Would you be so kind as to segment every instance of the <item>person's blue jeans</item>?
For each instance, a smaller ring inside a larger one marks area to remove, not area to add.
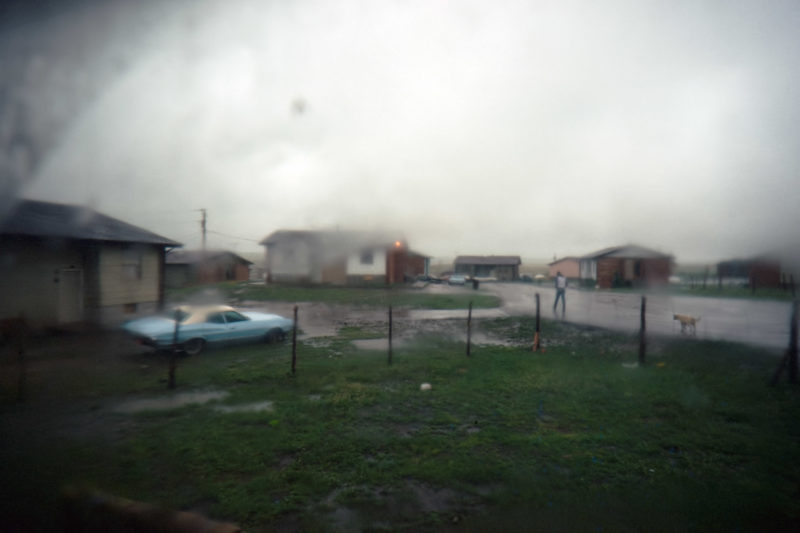
[[[565,289],[557,289],[555,301],[553,307],[553,311],[556,312],[559,300],[561,300],[562,306],[562,315],[565,314]]]

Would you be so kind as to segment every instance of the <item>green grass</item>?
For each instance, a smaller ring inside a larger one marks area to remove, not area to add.
[[[475,292],[467,290],[441,294],[432,294],[401,287],[334,287],[330,286],[302,287],[275,285],[255,285],[227,282],[203,287],[195,287],[173,290],[168,293],[168,298],[173,301],[184,301],[199,292],[211,288],[217,290],[227,299],[235,299],[242,301],[316,302],[355,305],[371,307],[384,307],[391,305],[400,307],[438,309],[466,309],[471,301],[476,308],[499,307],[500,299],[496,296],[479,291]]]
[[[513,346],[476,346],[468,359],[463,344],[434,335],[395,349],[394,364],[388,367],[385,353],[354,350],[351,340],[379,336],[369,328],[346,327],[337,337],[298,346],[298,374],[290,376],[290,346],[245,346],[214,351],[179,361],[178,390],[225,390],[231,394],[219,403],[230,406],[271,400],[273,412],[223,414],[208,404],[129,415],[111,413],[110,407],[132,394],[165,395],[166,362],[150,355],[84,369],[81,385],[56,391],[33,379],[28,407],[3,403],[4,490],[22,490],[31,501],[17,508],[35,514],[54,488],[68,481],[177,509],[199,509],[213,517],[238,523],[250,531],[291,530],[460,530],[629,531],[795,531],[800,523],[800,390],[785,383],[773,388],[765,384],[778,362],[774,354],[732,343],[651,340],[647,366],[634,368],[636,345],[634,337],[544,321],[544,353],[533,353],[526,347],[533,335],[531,320],[505,318],[480,322],[480,329],[508,340]],[[95,421],[93,430],[73,431],[80,421]],[[431,382],[433,391],[420,392],[421,382]],[[72,379],[61,371],[59,381]]]

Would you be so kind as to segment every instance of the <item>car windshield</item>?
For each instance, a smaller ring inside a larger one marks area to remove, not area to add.
[[[177,308],[168,316],[173,319],[177,318],[178,322],[181,323],[185,322],[192,314],[185,310]]]

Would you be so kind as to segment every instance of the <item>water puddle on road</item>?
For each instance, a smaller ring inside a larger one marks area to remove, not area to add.
[[[219,391],[204,391],[200,392],[187,392],[152,398],[146,398],[128,401],[116,406],[112,411],[129,414],[147,411],[176,409],[187,405],[198,404],[203,404],[210,401],[223,399],[228,396],[229,392]]]

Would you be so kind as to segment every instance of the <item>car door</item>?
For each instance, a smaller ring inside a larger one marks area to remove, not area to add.
[[[224,316],[224,312],[219,311],[209,313],[203,325],[203,335],[207,342],[216,342],[228,340],[230,336],[230,333]]]
[[[247,317],[236,311],[231,310],[223,312],[227,324],[231,340],[244,340],[250,338],[259,336],[261,334],[259,330],[253,327],[252,321]]]

